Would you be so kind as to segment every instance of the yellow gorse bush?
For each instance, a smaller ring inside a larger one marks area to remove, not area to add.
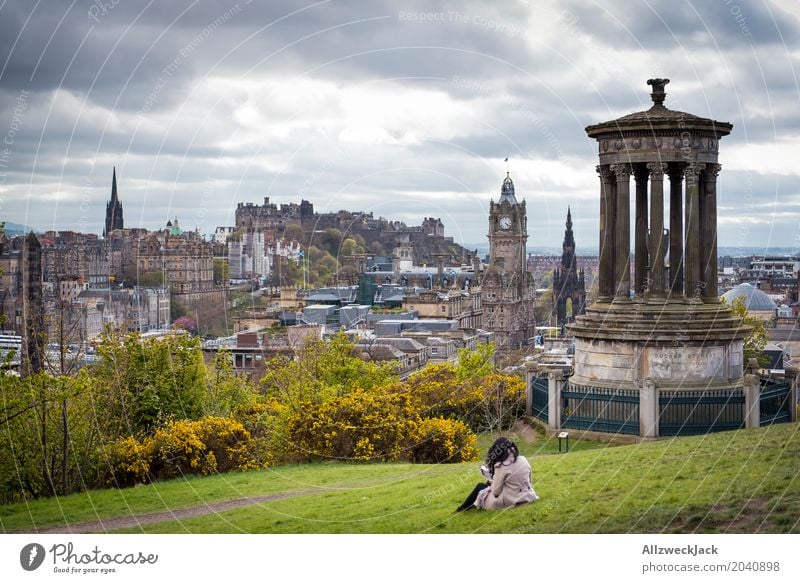
[[[415,435],[415,441],[410,450],[410,460],[416,463],[456,463],[466,461],[478,460],[477,440],[475,435],[466,424],[458,420],[439,418],[424,419],[420,424]]]
[[[106,447],[105,454],[109,470],[108,482],[120,485],[143,482],[149,479],[169,478],[189,474],[209,474],[234,470],[256,469],[265,465],[258,457],[256,443],[242,424],[232,418],[204,417],[195,421],[185,420],[170,422],[141,441],[129,436]]]

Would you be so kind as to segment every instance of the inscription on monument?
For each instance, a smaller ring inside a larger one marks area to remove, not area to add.
[[[653,348],[647,349],[647,360],[648,369],[645,376],[660,380],[707,379],[722,376],[725,352],[723,347],[704,347],[702,348]]]

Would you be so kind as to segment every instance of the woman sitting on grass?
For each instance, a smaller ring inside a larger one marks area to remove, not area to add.
[[[494,443],[489,450],[486,461],[486,475],[488,482],[478,484],[463,503],[458,507],[457,512],[474,508],[488,509],[501,509],[536,501],[538,497],[532,487],[532,472],[530,464],[525,457],[520,455],[517,446],[506,438],[500,437]]]

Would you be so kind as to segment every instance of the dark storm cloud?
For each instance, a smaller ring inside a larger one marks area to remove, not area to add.
[[[0,80],[0,89],[13,93],[24,87],[41,91],[60,87],[88,94],[89,99],[107,106],[136,109],[159,82],[170,87],[159,94],[159,105],[178,103],[184,96],[186,81],[217,70],[229,74],[270,71],[299,73],[317,67],[319,76],[441,76],[476,71],[487,77],[507,75],[508,70],[497,63],[525,60],[523,45],[510,28],[516,20],[523,27],[524,11],[521,4],[505,4],[501,13],[487,5],[455,3],[442,5],[433,10],[426,2],[355,2],[339,0],[316,2],[202,2],[185,0],[177,2],[83,2],[33,5],[22,1],[6,3],[0,23],[0,54],[9,56]]]
[[[800,33],[800,26],[794,18],[786,18],[786,14],[764,0],[675,0],[668,2],[619,2],[571,0],[563,3],[564,10],[570,14],[573,25],[588,35],[600,39],[614,47],[657,49],[669,48],[678,45],[690,50],[697,46],[711,47],[718,46],[723,50],[739,46],[796,44]]]

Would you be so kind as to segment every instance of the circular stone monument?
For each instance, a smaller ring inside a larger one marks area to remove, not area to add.
[[[733,125],[669,109],[664,106],[666,79],[651,79],[653,106],[647,110],[585,128],[589,137],[597,140],[599,149],[600,205],[599,299],[570,328],[575,337],[574,373],[569,384],[614,389],[653,390],[652,399],[657,399],[657,390],[722,391],[743,387],[743,339],[750,330],[717,297],[717,214],[716,185],[720,166],[717,161],[720,139],[730,133]],[[641,411],[641,435],[652,436],[658,433],[656,406],[651,413]],[[631,278],[631,231],[633,235],[635,256],[633,282]],[[635,205],[635,224],[630,224],[630,206]],[[665,177],[670,181],[665,202]]]

